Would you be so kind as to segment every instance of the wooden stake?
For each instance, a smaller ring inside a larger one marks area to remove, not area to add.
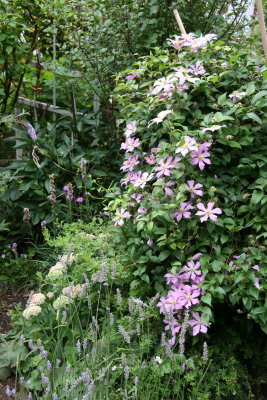
[[[186,32],[181,19],[179,14],[176,8],[175,10],[174,8],[173,12],[175,16],[177,22],[179,26],[180,30],[182,34],[182,35],[186,35]]]
[[[266,61],[267,63],[267,39],[265,22],[264,17],[263,9],[261,0],[256,0],[256,4],[258,17],[260,28],[261,35]]]

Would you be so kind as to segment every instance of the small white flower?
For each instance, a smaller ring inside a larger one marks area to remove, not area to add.
[[[54,293],[53,292],[49,292],[48,291],[47,296],[49,299],[53,297],[54,295]]]
[[[115,371],[117,368],[117,366],[114,366],[110,369],[113,371]]]
[[[155,360],[158,364],[162,364],[163,360],[158,356],[157,357],[156,355]]]

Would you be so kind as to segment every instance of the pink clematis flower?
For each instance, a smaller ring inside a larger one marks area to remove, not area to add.
[[[131,134],[136,132],[137,128],[136,123],[136,121],[132,121],[134,122],[131,122],[126,125],[126,128],[125,135],[127,139]]]
[[[187,70],[188,72],[193,74],[196,75],[201,75],[205,74],[206,71],[205,70],[202,64],[198,61],[197,61],[196,65],[191,65],[189,69]]]
[[[197,277],[198,275],[199,277],[202,273],[200,269],[200,263],[198,260],[195,264],[193,261],[189,261],[187,264],[188,265],[183,266],[180,272],[185,272],[189,275],[190,279],[194,281]]]
[[[126,76],[126,80],[130,81],[131,80],[135,79],[135,78],[140,76],[138,72],[136,71],[131,71],[130,75]]]
[[[115,218],[112,220],[115,221],[115,226],[120,225],[118,226],[122,226],[124,223],[124,219],[127,219],[131,217],[131,214],[129,212],[122,208],[121,210],[117,210],[115,214]]]
[[[173,160],[174,159],[170,156],[168,156],[166,162],[162,159],[159,160],[159,166],[155,168],[155,171],[159,171],[157,174],[157,178],[158,178],[162,175],[171,176],[170,169],[178,169],[180,168],[174,165],[174,164],[180,161],[182,159],[177,157]],[[173,161],[173,164],[172,163]]]
[[[134,165],[135,167],[138,163],[139,165],[138,156],[138,155],[134,156],[133,156],[128,159],[129,160],[124,161],[124,162],[121,168],[120,169],[124,171],[128,169],[129,171],[133,171]]]
[[[214,202],[209,202],[207,206],[207,208],[206,209],[203,203],[201,203],[197,204],[197,208],[201,211],[199,211],[194,215],[202,216],[200,219],[201,222],[207,221],[209,217],[213,222],[217,221],[217,216],[214,214],[222,214],[222,210],[219,208],[217,208],[213,209],[214,205]]]
[[[196,151],[189,154],[192,158],[191,164],[194,165],[198,165],[201,171],[205,168],[205,164],[209,164],[210,166],[211,162],[209,158],[208,158],[210,155],[210,153],[206,151],[202,151],[200,148]]]
[[[178,147],[175,151],[175,153],[181,153],[183,157],[184,156],[190,151],[195,151],[198,149],[197,144],[195,139],[188,136],[185,136],[184,138],[185,142],[182,146]],[[178,142],[177,144],[179,144]]]
[[[147,213],[148,209],[146,208],[139,207],[138,210],[138,214],[139,214],[136,218],[136,220],[138,220],[144,215]]]
[[[121,144],[121,149],[127,150],[125,151],[127,152],[132,152],[136,147],[140,146],[141,142],[140,144],[139,138],[127,138],[126,142]]]
[[[181,217],[187,218],[187,219],[191,217],[191,212],[188,211],[194,208],[191,203],[192,202],[181,202],[179,211],[178,210],[174,210],[176,211],[172,214],[172,216],[174,219],[175,217],[178,222],[183,218]]]
[[[195,185],[195,181],[193,180],[189,180],[185,185],[186,190],[190,192],[192,200],[193,199],[195,198],[195,195],[201,196],[203,195],[203,191],[202,190],[198,190],[204,185],[197,183]]]
[[[193,315],[194,320],[189,321],[189,325],[193,327],[193,336],[197,336],[196,335],[201,332],[206,334],[208,327],[209,326],[200,320],[202,319],[200,318],[206,316],[202,312],[201,317],[200,316],[198,312],[195,312],[191,315]]]

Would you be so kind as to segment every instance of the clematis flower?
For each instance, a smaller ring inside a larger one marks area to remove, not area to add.
[[[179,167],[175,166],[174,163],[180,162],[181,158],[177,158],[177,157],[173,160],[174,159],[170,156],[168,156],[166,162],[162,159],[159,160],[159,166],[155,168],[155,171],[159,171],[157,174],[157,178],[158,178],[162,175],[171,176],[170,169],[179,169]],[[172,163],[173,161],[173,165]]]
[[[164,111],[161,111],[157,116],[157,117],[149,121],[148,126],[149,128],[152,124],[156,123],[158,124],[158,123],[162,122],[165,117],[169,114],[173,113],[173,110],[168,110]]]
[[[190,261],[186,264],[188,265],[183,266],[180,272],[184,272],[188,274],[190,278],[190,279],[194,281],[196,278],[202,274],[201,270],[199,269],[200,267],[200,263],[198,260],[195,264],[193,261]]]
[[[128,169],[129,171],[133,171],[134,165],[135,167],[138,163],[139,165],[138,156],[138,155],[134,156],[133,156],[128,159],[129,160],[124,161],[124,162],[121,168],[120,169],[124,171]]]
[[[174,210],[176,211],[172,214],[172,216],[174,219],[175,217],[178,222],[183,218],[181,217],[187,218],[187,219],[191,217],[191,212],[188,211],[194,208],[191,203],[192,202],[181,202],[179,211],[178,210]]]
[[[226,125],[213,125],[210,127],[204,128],[202,129],[202,133],[203,133],[207,131],[211,131],[213,132],[220,129],[224,127],[226,127]]]
[[[143,173],[141,177],[135,180],[134,185],[135,187],[139,187],[144,188],[147,182],[151,180],[153,178],[154,174],[155,173],[151,173],[149,174],[150,173],[146,172],[144,173]]]
[[[138,72],[136,71],[131,71],[130,75],[126,76],[126,80],[130,81],[131,80],[135,79],[135,78],[140,76]]]
[[[198,61],[197,61],[196,65],[191,65],[189,69],[187,70],[188,72],[193,74],[196,75],[201,75],[205,74],[206,71],[205,70],[202,64]]]
[[[141,142],[140,144],[139,138],[127,138],[126,142],[121,144],[121,149],[127,150],[125,151],[127,152],[132,152],[136,147],[140,146]]]
[[[141,202],[141,198],[143,197],[143,194],[139,193],[137,196],[135,193],[131,195],[131,198],[135,199],[138,204]]]
[[[201,222],[207,221],[209,217],[213,222],[217,221],[217,216],[214,214],[222,214],[222,210],[219,208],[217,208],[213,209],[214,205],[214,202],[209,202],[207,206],[207,208],[206,209],[203,203],[201,203],[197,204],[197,208],[200,210],[194,215],[202,216],[200,219]]]
[[[197,151],[191,153],[190,155],[192,158],[191,164],[194,165],[198,165],[201,171],[205,168],[205,164],[209,164],[210,166],[211,162],[209,158],[208,158],[210,155],[210,153],[206,151],[201,151],[203,150],[199,148]]]
[[[237,99],[243,99],[241,98],[247,94],[246,92],[242,92],[234,91],[233,93],[229,95],[229,98],[232,98],[232,103],[235,104]]]
[[[120,225],[118,226],[122,226],[124,223],[124,219],[127,219],[131,217],[131,214],[129,212],[122,208],[121,210],[117,210],[115,214],[115,218],[112,220],[115,221],[115,226]]]
[[[139,207],[138,210],[138,214],[139,214],[136,218],[136,220],[138,220],[144,215],[147,213],[148,209],[146,208]]]
[[[199,303],[199,299],[198,298],[200,295],[200,289],[195,285],[191,286],[187,285],[184,285],[182,289],[181,291],[180,289],[180,302],[182,305],[182,307],[188,308],[195,304],[197,304]]]
[[[131,134],[136,132],[137,128],[136,123],[136,121],[132,121],[134,122],[131,122],[126,125],[126,128],[125,135],[127,139]]]
[[[198,190],[204,185],[197,183],[195,185],[195,181],[193,180],[189,180],[185,185],[186,190],[190,192],[192,200],[193,199],[195,198],[195,195],[201,196],[203,195],[203,191],[202,190]]]
[[[194,312],[192,315],[194,319],[190,321],[189,320],[189,325],[193,327],[193,336],[197,336],[196,335],[201,332],[206,334],[208,327],[209,326],[200,320],[202,319],[200,318],[206,316],[202,312],[201,317],[200,316],[198,312]]]
[[[190,136],[185,136],[184,138],[185,142],[183,145],[178,147],[175,151],[175,153],[181,153],[183,157],[184,156],[190,151],[195,151],[198,149],[197,144],[194,138],[188,137]],[[178,142],[177,145],[179,144]]]

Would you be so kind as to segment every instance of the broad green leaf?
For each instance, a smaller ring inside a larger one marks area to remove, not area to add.
[[[262,121],[254,112],[250,112],[247,114],[247,118],[249,118],[253,120],[259,124],[262,125]]]

